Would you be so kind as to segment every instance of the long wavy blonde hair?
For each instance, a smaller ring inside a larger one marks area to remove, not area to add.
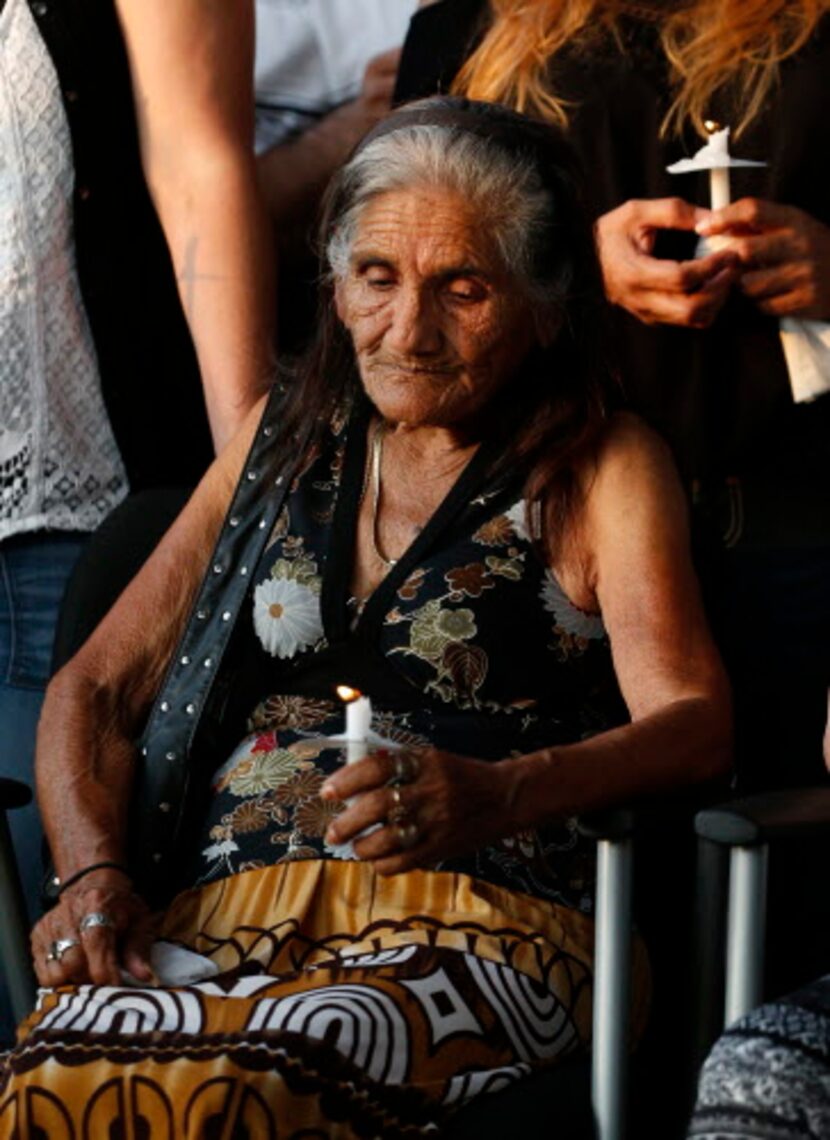
[[[588,50],[601,37],[618,37],[618,19],[624,13],[649,18],[656,24],[673,79],[673,100],[663,124],[663,134],[679,131],[690,122],[703,135],[711,99],[718,91],[729,90],[737,103],[737,121],[730,124],[737,135],[754,119],[776,82],[780,63],[807,43],[822,15],[830,10],[830,0],[691,0],[687,3],[629,2],[622,0],[489,0],[492,21],[485,37],[457,77],[453,91],[473,98],[501,102],[518,110],[538,114],[567,127],[570,105],[550,87],[548,62],[567,46]]]

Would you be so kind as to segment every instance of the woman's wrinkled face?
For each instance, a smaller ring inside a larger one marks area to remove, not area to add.
[[[359,222],[346,277],[337,282],[336,311],[352,337],[363,386],[384,419],[413,426],[461,427],[473,419],[517,370],[534,340],[533,323],[529,309],[503,265],[497,249],[469,204],[454,192],[430,188],[412,188],[379,195],[366,206]]]

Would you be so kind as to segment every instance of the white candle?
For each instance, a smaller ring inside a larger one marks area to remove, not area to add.
[[[346,703],[346,728],[345,735],[347,743],[347,763],[353,763],[367,755],[368,749],[368,736],[370,728],[372,711],[370,699],[345,686],[338,686],[338,693]]]
[[[766,164],[752,160],[732,158],[729,148],[729,127],[721,129],[715,122],[707,121],[704,125],[709,134],[709,139],[692,157],[681,159],[666,168],[670,174],[681,174],[709,170],[710,204],[712,210],[721,210],[731,203],[730,169],[734,167],[758,167]],[[721,249],[728,248],[730,244],[730,234],[720,234],[707,237],[701,237],[697,245],[696,256],[701,257]]]
[[[730,172],[728,167],[712,168],[710,172],[710,204],[712,210],[719,210],[729,205],[731,200]]]

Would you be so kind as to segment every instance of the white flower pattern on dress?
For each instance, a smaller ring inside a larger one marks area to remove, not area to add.
[[[509,520],[512,525],[515,534],[517,538],[524,542],[530,542],[530,535],[528,527],[528,514],[526,501],[521,497],[510,509],[504,512],[505,517]]]
[[[281,659],[291,658],[299,652],[316,644],[324,635],[318,594],[310,586],[291,578],[270,578],[259,584],[254,592],[254,624],[257,635],[264,649],[270,654]]]
[[[592,640],[604,638],[606,632],[601,616],[581,610],[568,598],[561,586],[550,570],[546,570],[541,595],[546,610],[554,615],[556,629],[581,640]]]
[[[238,844],[230,839],[226,839],[212,845],[205,849],[202,853],[205,859],[209,861],[227,860],[231,854],[239,850]]]

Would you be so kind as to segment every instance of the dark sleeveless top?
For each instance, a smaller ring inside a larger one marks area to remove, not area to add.
[[[626,719],[612,669],[609,645],[600,617],[576,609],[540,558],[529,535],[520,477],[489,478],[494,447],[481,447],[426,527],[370,597],[357,618],[348,596],[356,521],[362,491],[369,409],[362,404],[348,422],[334,423],[290,494],[252,581],[249,597],[242,610],[240,658],[227,715],[238,719],[241,743],[213,777],[213,794],[189,881],[194,882],[285,859],[353,857],[323,842],[333,809],[318,798],[323,779],[343,762],[342,750],[319,739],[344,732],[344,708],[333,696],[337,683],[359,688],[373,699],[373,731],[397,743],[434,746],[480,759],[498,760],[550,745],[574,742]],[[590,845],[583,846],[571,821],[538,833],[512,837],[465,858],[455,858],[440,866],[572,905],[588,907],[591,882]]]
[[[746,540],[767,545],[817,545],[830,541],[830,467],[826,460],[826,441],[830,436],[830,394],[804,406],[793,404],[777,324],[736,291],[708,331],[642,323],[621,309],[615,309],[617,345],[626,391],[634,408],[668,439],[685,479],[703,493],[738,475],[742,481],[745,511],[742,523]],[[698,136],[660,139],[660,126],[670,100],[667,67],[654,27],[630,18],[622,23],[622,49],[614,42],[582,52],[563,52],[550,64],[551,86],[571,104],[569,135],[583,161],[591,211],[598,217],[629,200],[675,196],[708,206],[707,174],[668,175],[665,167],[701,146]],[[766,167],[732,170],[732,197],[753,196],[797,207],[830,226],[830,20],[827,16],[805,48],[784,63],[768,105],[732,147],[735,156],[766,161]],[[404,50],[396,96],[398,102],[448,90],[459,68],[483,32],[489,8],[486,0],[444,0],[415,14]],[[693,257],[695,236],[662,231],[656,254],[679,259]],[[709,117],[726,125],[735,124],[735,111],[725,95],[711,106]]]

